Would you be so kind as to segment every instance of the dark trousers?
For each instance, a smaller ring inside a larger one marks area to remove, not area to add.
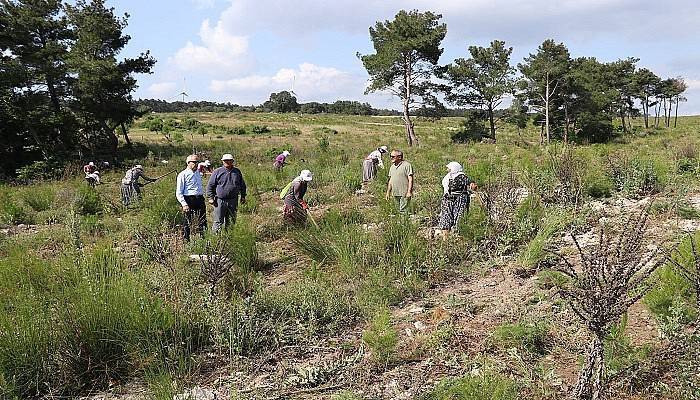
[[[203,237],[207,228],[205,199],[203,195],[194,195],[190,196],[184,196],[186,202],[189,207],[189,211],[184,214],[183,232],[185,240],[189,241],[190,237],[190,232],[192,224],[196,220],[200,236]]]
[[[235,224],[237,215],[238,197],[230,199],[225,199],[217,198],[213,214],[213,221],[212,230],[215,232],[219,231],[222,227],[226,228],[231,224]]]

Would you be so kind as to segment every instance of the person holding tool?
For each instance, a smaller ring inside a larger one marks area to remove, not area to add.
[[[212,230],[217,233],[222,227],[226,227],[230,224],[235,224],[239,199],[241,204],[246,203],[246,185],[241,171],[233,165],[234,161],[233,155],[228,153],[223,155],[221,159],[223,166],[216,169],[212,174],[207,184],[207,191],[208,202],[214,206]]]
[[[138,164],[127,171],[124,177],[121,181],[121,192],[122,200],[125,206],[129,205],[133,202],[141,198],[141,187],[143,184],[139,183],[139,179],[142,178],[149,183],[158,180],[155,178],[150,178],[145,175],[142,165]]]
[[[312,173],[308,170],[302,170],[299,176],[298,176],[287,185],[283,190],[280,197],[284,199],[284,203],[283,220],[287,223],[295,225],[300,225],[305,223],[308,212],[308,205],[303,199],[307,190],[308,184],[312,179]]]
[[[195,153],[186,157],[186,168],[177,175],[176,182],[176,190],[175,194],[178,201],[181,204],[184,217],[183,224],[183,236],[186,241],[190,240],[191,225],[196,218],[200,236],[204,236],[207,227],[206,216],[206,208],[202,183],[202,177],[203,173],[198,169],[200,165],[198,156]]]

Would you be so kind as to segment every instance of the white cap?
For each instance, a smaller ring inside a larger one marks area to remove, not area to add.
[[[228,153],[225,153],[221,158],[222,161],[229,160],[233,161],[234,159],[232,154]]]
[[[302,170],[300,174],[300,178],[304,181],[311,181],[312,179],[312,175],[311,171],[307,170]]]
[[[290,152],[285,150],[285,151],[282,152],[282,155],[286,156],[285,157],[290,155]]]
[[[95,165],[94,162],[91,161],[91,163],[90,161],[88,165],[90,166],[94,166]]]
[[[380,146],[379,148],[380,152],[385,153],[388,151],[388,147],[386,146]]]
[[[143,166],[139,164],[138,164],[133,168],[138,169],[143,169]]]

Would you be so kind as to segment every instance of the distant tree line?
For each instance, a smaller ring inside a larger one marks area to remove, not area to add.
[[[103,0],[78,0],[65,3],[61,0],[0,0],[0,122],[0,135],[4,143],[0,148],[0,175],[14,175],[17,169],[39,161],[39,168],[48,169],[65,159],[78,158],[87,153],[106,152],[114,154],[118,143],[117,135],[122,134],[129,143],[126,126],[139,114],[133,105],[131,94],[136,87],[135,73],[150,73],[155,61],[147,52],[136,58],[117,60],[118,55],[131,38],[122,33],[127,24],[128,15],[117,17],[112,8],[106,8]]]
[[[169,102],[165,100],[153,99],[143,99],[134,101],[135,108],[142,113],[152,112],[161,113],[194,112],[270,112],[283,113],[290,112],[306,114],[319,114],[323,113],[351,115],[370,115],[393,116],[401,115],[400,111],[389,109],[380,109],[372,107],[369,103],[362,103],[358,101],[340,100],[330,103],[315,102],[299,103],[294,95],[288,90],[270,94],[270,99],[260,105],[251,105],[247,106],[229,103],[223,103],[204,101],[193,101],[185,102],[179,101]],[[424,108],[416,110],[416,116],[463,116],[466,109],[448,109],[444,107],[437,108]]]
[[[430,12],[408,11],[401,10],[392,20],[378,22],[368,30],[376,53],[358,56],[369,74],[370,84],[365,92],[388,91],[401,100],[407,141],[410,146],[417,141],[411,117],[419,110],[441,110],[441,97],[450,105],[468,108],[461,138],[489,138],[494,142],[499,122],[509,121],[521,128],[530,120],[541,128],[541,143],[548,143],[554,139],[599,142],[610,140],[616,133],[614,121],[619,119],[621,130],[627,132],[634,128],[634,117],[643,116],[645,128],[676,124],[679,103],[686,100],[683,95],[687,86],[681,77],[663,79],[647,69],[637,67],[638,58],[627,58],[605,63],[590,57],[571,58],[566,45],[547,39],[531,54],[515,67],[509,63],[512,50],[503,41],[493,40],[488,47],[469,46],[467,57],[457,59],[447,65],[438,64],[444,49],[440,47],[447,31],[446,24],[440,23],[441,15]],[[496,111],[507,96],[513,100],[511,108],[505,114]]]

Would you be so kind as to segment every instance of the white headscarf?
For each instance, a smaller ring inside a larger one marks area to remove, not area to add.
[[[442,180],[442,183],[444,194],[449,194],[449,180],[453,179],[459,175],[463,175],[463,167],[458,163],[453,161],[447,164],[448,172]]]

